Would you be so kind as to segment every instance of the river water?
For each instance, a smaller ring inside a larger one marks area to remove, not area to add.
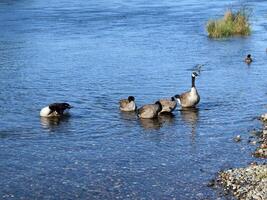
[[[205,185],[213,178],[216,172],[224,168],[244,166],[253,160],[250,153],[255,147],[247,145],[248,132],[261,124],[254,118],[266,111],[267,92],[266,88],[267,60],[266,50],[267,34],[267,4],[263,0],[245,2],[252,11],[251,22],[253,31],[250,37],[215,40],[209,39],[205,30],[205,25],[208,19],[221,16],[228,6],[237,7],[243,1],[156,0],[140,1],[112,0],[102,1],[35,0],[25,1],[2,0],[0,4],[0,156],[0,199],[215,199],[221,194]],[[121,113],[118,108],[119,99],[134,95],[138,106],[153,102],[159,98],[171,96],[189,90],[191,83],[190,76],[195,64],[205,64],[195,84],[202,98],[196,111],[181,111],[177,108],[172,116],[163,116],[156,120],[138,120],[134,114]],[[59,121],[40,119],[39,110],[50,103],[65,101],[74,106],[69,116]],[[249,67],[242,61],[249,52],[255,60]],[[233,142],[232,138],[239,134],[245,139],[239,143]]]

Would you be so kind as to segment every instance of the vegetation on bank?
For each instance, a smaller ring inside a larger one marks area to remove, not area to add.
[[[206,29],[208,33],[208,36],[212,38],[221,38],[235,36],[246,36],[250,35],[251,31],[250,25],[249,22],[249,10],[245,8],[242,8],[234,12],[232,9],[228,9],[225,13],[223,18],[215,20],[209,20],[207,24]]]

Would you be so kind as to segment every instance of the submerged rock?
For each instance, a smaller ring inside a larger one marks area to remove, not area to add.
[[[234,141],[236,142],[240,142],[242,140],[240,135],[236,135],[238,136],[234,137]]]

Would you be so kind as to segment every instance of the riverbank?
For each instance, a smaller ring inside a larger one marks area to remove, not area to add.
[[[231,194],[238,199],[251,200],[262,200],[267,199],[267,165],[265,164],[258,165],[254,163],[244,168],[233,169],[227,170],[219,173],[217,180],[217,183],[222,186],[223,186],[225,192],[229,194]]]
[[[267,199],[267,163],[259,164],[255,162],[246,167],[242,168],[231,169],[220,172],[218,174],[215,181],[216,185],[223,188],[225,194],[229,194],[234,196],[235,198],[245,200],[263,200]],[[260,117],[260,119],[263,123],[263,128],[259,131],[252,131],[253,137],[253,141],[251,142],[258,144],[258,146],[252,154],[252,156],[263,159],[263,160],[267,158],[267,114],[265,114]],[[251,143],[250,139],[247,143]]]

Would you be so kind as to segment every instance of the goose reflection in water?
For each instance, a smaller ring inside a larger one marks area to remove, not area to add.
[[[129,121],[136,120],[138,118],[136,114],[136,112],[120,112],[120,117],[124,120]]]
[[[172,113],[161,113],[158,117],[158,119],[162,125],[165,124],[170,125],[174,123],[175,119],[175,115]]]
[[[182,120],[191,127],[191,132],[192,142],[194,142],[196,133],[196,127],[198,122],[199,114],[199,109],[197,108],[182,108],[184,109],[180,110]]]
[[[174,115],[171,113],[162,113],[164,114],[160,114],[157,118],[149,119],[141,119],[140,117],[140,123],[143,128],[149,130],[153,129],[155,130],[159,130],[164,124],[168,124],[169,125],[173,123],[174,121]]]
[[[67,122],[69,118],[69,115],[67,115],[63,117],[49,117],[51,118],[45,117],[40,117],[40,122],[42,127],[46,129],[50,129],[51,130],[56,128],[63,122]]]

